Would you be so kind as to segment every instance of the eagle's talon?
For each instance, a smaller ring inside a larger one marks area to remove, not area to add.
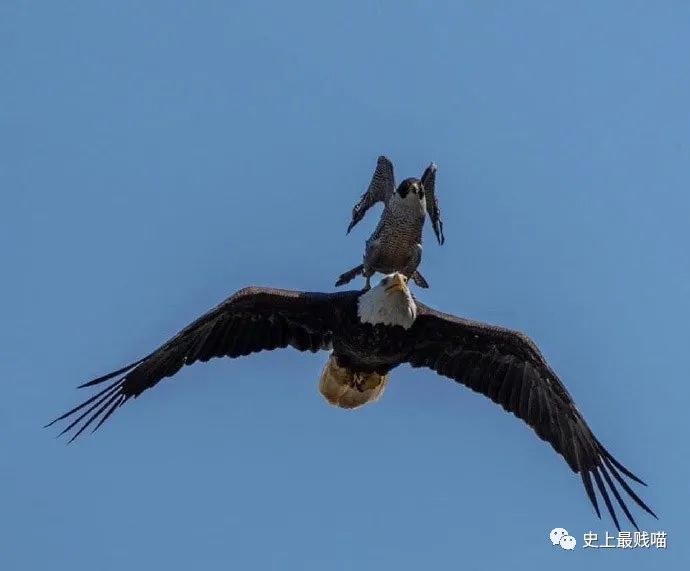
[[[352,379],[351,386],[353,388],[360,392],[364,392],[365,389],[364,384],[360,376],[356,375],[354,375]]]

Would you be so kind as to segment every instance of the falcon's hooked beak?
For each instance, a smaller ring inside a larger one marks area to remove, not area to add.
[[[407,283],[408,279],[400,273],[396,273],[390,277],[389,281],[385,288],[385,292],[397,291],[403,293],[407,292]]]

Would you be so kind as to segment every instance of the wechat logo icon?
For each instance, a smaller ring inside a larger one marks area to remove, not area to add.
[[[549,537],[553,545],[557,545],[566,550],[574,550],[576,545],[576,541],[574,537],[570,535],[566,529],[562,528],[555,528],[550,531]]]

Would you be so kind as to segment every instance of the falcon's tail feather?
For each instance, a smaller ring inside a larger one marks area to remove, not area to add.
[[[363,264],[361,264],[342,274],[338,279],[335,284],[336,288],[337,287],[344,285],[348,283],[357,276],[362,274],[364,270]]]
[[[429,284],[419,271],[415,270],[412,275],[411,277],[414,282],[418,287],[423,288],[429,288]]]

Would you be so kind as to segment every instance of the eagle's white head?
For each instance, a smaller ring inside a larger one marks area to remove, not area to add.
[[[358,317],[362,323],[392,325],[399,325],[406,329],[411,327],[417,316],[417,309],[416,304],[407,286],[407,278],[398,272],[386,276],[374,287],[362,294],[358,300]]]

